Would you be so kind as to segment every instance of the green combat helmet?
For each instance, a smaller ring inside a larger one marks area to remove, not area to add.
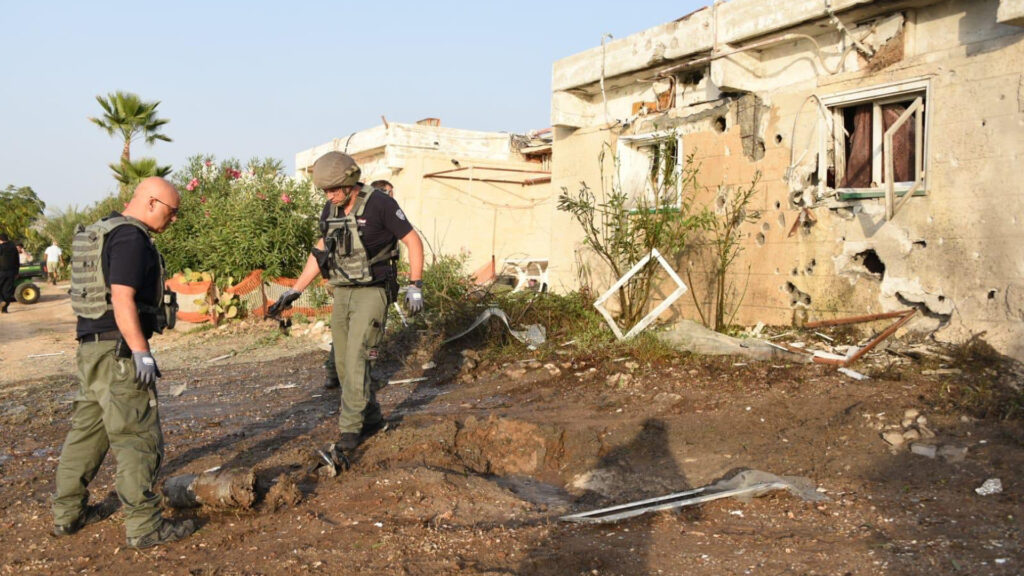
[[[322,190],[335,189],[344,186],[355,186],[358,182],[361,175],[361,169],[351,156],[337,151],[333,151],[325,154],[316,160],[313,167],[313,181],[315,186]]]

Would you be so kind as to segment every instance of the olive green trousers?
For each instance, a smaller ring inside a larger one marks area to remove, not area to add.
[[[161,518],[161,497],[152,490],[163,456],[163,443],[155,392],[137,389],[135,364],[131,358],[117,358],[114,353],[115,341],[82,342],[76,354],[79,383],[70,430],[64,443],[56,473],[56,491],[53,497],[53,515],[55,525],[68,525],[83,513],[89,497],[88,485],[94,478],[108,451],[112,450],[116,460],[116,491],[122,503],[127,537],[137,537],[147,534],[156,528]]]
[[[387,307],[385,288],[375,287],[334,287],[333,292],[333,304],[331,326],[333,341],[333,368],[341,382],[341,399],[339,415],[339,433],[359,433],[364,425],[377,424],[382,418],[371,377],[371,369],[378,356],[379,348],[384,335]],[[332,369],[329,357],[327,368],[329,374]]]

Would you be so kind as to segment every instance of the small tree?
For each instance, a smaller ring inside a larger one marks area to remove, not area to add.
[[[585,182],[581,182],[578,192],[572,195],[564,186],[558,200],[558,209],[570,213],[583,229],[585,243],[609,268],[612,275],[617,279],[654,249],[671,258],[678,256],[686,246],[692,233],[703,228],[707,217],[703,210],[694,211],[693,198],[697,174],[690,155],[682,171],[678,171],[674,146],[672,154],[659,154],[654,157],[644,190],[626,190],[618,174],[619,162],[615,158],[616,173],[609,186],[604,175],[605,151],[599,155],[602,187],[601,199],[597,197]],[[651,261],[618,290],[617,301],[619,305],[618,320],[633,325],[646,314],[659,265]],[[675,136],[668,135],[663,142],[675,144]]]
[[[746,290],[739,289],[729,279],[729,272],[743,248],[742,242],[746,235],[741,228],[743,224],[756,221],[760,218],[759,212],[749,209],[761,176],[758,171],[748,187],[722,187],[715,201],[715,208],[707,222],[705,238],[707,242],[706,246],[710,251],[710,264],[708,268],[708,296],[705,308],[698,299],[690,268],[686,270],[687,280],[694,303],[704,325],[721,332],[727,329],[739,308]]]
[[[272,276],[298,275],[317,236],[318,217],[324,201],[305,180],[292,178],[281,172],[281,163],[274,160],[252,160],[244,169],[236,159],[216,163],[212,156],[196,156],[189,159],[186,167],[174,174],[172,180],[182,195],[177,222],[155,238],[171,273],[188,269],[210,272],[217,279],[240,278],[257,268]]]

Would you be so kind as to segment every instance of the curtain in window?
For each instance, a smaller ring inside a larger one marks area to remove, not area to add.
[[[915,159],[914,154],[915,124],[912,116],[894,133],[892,149],[895,177],[895,182],[906,182],[915,180]],[[907,109],[905,103],[884,105],[882,109],[884,133],[892,126]],[[883,174],[885,169],[883,164]]]
[[[872,105],[868,104],[855,107],[844,111],[849,137],[846,148],[846,169],[845,174],[839,186],[843,188],[866,188],[871,187],[872,175]],[[849,124],[852,115],[852,128]]]

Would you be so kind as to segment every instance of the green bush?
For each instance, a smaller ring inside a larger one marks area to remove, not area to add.
[[[215,278],[242,278],[254,269],[263,269],[267,276],[298,276],[318,235],[317,224],[322,201],[306,180],[288,177],[283,172],[280,162],[273,160],[253,160],[244,168],[234,159],[216,163],[212,156],[194,156],[188,160],[187,166],[173,175],[172,180],[182,195],[177,222],[156,238],[170,273],[187,269],[210,271]]]

